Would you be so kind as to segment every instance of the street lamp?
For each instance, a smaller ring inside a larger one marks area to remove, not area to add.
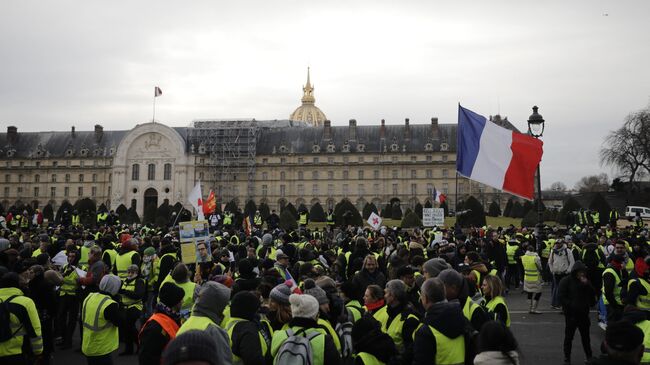
[[[528,124],[528,133],[532,136],[538,139],[543,136],[545,121],[542,116],[538,112],[538,106],[532,106],[533,114],[531,114],[527,122]],[[537,245],[536,249],[538,249],[542,246],[541,237],[543,226],[542,194],[541,190],[540,163],[537,167],[537,206],[538,220],[536,229],[537,233],[536,243]]]

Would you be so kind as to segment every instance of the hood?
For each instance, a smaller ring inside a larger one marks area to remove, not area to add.
[[[571,274],[574,278],[576,276],[578,272],[582,271],[586,272],[587,271],[587,267],[580,261],[576,261],[573,266],[571,270]]]
[[[465,326],[465,318],[459,303],[455,302],[441,302],[432,305],[427,311],[425,316],[424,323],[433,327],[449,338],[456,338],[459,336],[463,335]]]
[[[488,270],[485,264],[480,262],[476,263],[475,263],[470,266],[471,269],[476,270],[482,274],[486,274],[488,271]]]
[[[208,317],[215,323],[220,324],[223,318],[223,312],[230,299],[231,290],[222,284],[210,281],[204,284],[199,291],[192,313],[192,315],[196,315]]]
[[[554,246],[553,251],[556,254],[558,254],[562,252],[566,249],[567,249],[567,245],[565,244],[561,244],[563,245],[559,248],[555,248]]]

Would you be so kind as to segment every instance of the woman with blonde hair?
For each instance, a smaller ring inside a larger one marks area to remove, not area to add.
[[[370,285],[377,285],[383,288],[386,284],[386,278],[384,274],[380,271],[377,259],[374,254],[368,254],[364,259],[362,269],[354,275],[353,282],[360,288],[364,290]]]
[[[487,275],[484,279],[481,288],[485,301],[485,308],[491,318],[499,322],[503,323],[506,327],[510,327],[510,316],[506,302],[502,295],[504,290],[504,285],[499,277],[492,275]]]

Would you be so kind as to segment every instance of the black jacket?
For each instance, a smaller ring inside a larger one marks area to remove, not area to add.
[[[432,305],[426,312],[422,327],[416,331],[414,338],[413,353],[413,365],[434,365],[435,362],[437,346],[435,338],[429,327],[430,325],[449,338],[454,339],[465,335],[466,320],[458,303],[440,302]]]
[[[264,355],[262,352],[261,344],[259,334],[259,324],[253,321],[246,320],[237,323],[234,327],[232,334],[231,347],[233,355],[238,356],[244,365],[261,365],[265,363]]]
[[[138,356],[140,365],[157,365],[161,364],[161,355],[164,349],[170,340],[170,338],[163,329],[161,325],[157,321],[151,320],[146,323],[141,330],[139,338],[140,344],[140,351]]]
[[[354,343],[354,353],[366,352],[376,357],[380,361],[387,364],[397,353],[394,342],[390,336],[384,333],[379,329],[375,329],[366,333],[359,341]],[[355,365],[365,365],[360,357],[355,357]]]
[[[584,284],[577,279],[577,274],[581,271],[586,273],[587,269],[585,265],[578,261],[574,265],[569,276],[565,277],[560,281],[558,291],[559,299],[565,315],[573,313],[588,313],[589,309],[596,303],[596,292],[591,283]]]

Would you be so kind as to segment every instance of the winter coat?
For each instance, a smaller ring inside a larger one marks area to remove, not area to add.
[[[597,302],[596,291],[590,283],[584,284],[577,279],[577,274],[581,271],[586,273],[587,269],[586,266],[579,261],[574,264],[571,274],[560,281],[558,292],[560,303],[562,304],[563,312],[567,315],[574,313],[588,313],[590,308]]]
[[[397,353],[394,342],[390,336],[382,332],[378,328],[365,334],[359,341],[354,343],[354,350],[356,353],[365,352],[375,356],[380,361],[384,363],[389,363],[390,361]],[[359,365],[364,364],[360,357],[355,358],[355,364]]]
[[[384,288],[386,284],[386,279],[384,274],[377,269],[371,274],[367,269],[363,268],[361,271],[354,275],[353,281],[360,289],[364,290],[370,285],[374,284]]]
[[[518,355],[516,351],[510,351],[507,355],[500,351],[485,351],[476,355],[474,359],[474,365],[518,365],[520,364]]]
[[[573,255],[567,247],[565,243],[559,248],[553,248],[550,253],[548,262],[550,273],[557,274],[566,274],[570,273],[573,265],[575,261]]]

